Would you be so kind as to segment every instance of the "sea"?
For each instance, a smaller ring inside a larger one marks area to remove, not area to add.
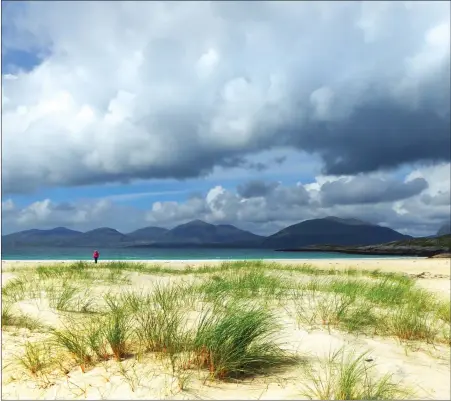
[[[279,252],[271,250],[257,249],[245,249],[183,248],[162,249],[158,248],[98,248],[100,255],[100,260],[147,260],[151,261],[168,260],[257,260],[280,259],[297,259],[301,260],[310,259],[397,259],[403,257],[360,255],[349,255],[341,253],[327,252]],[[2,248],[1,255],[2,260],[91,260],[94,248],[74,247],[16,247],[9,249]]]

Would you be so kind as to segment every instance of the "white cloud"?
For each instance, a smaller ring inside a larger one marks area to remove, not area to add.
[[[423,192],[429,195],[436,195],[441,192],[445,192],[450,191],[451,183],[451,163],[442,163],[442,164],[419,168],[413,171],[406,176],[405,182],[411,181],[417,178],[423,178],[429,183],[429,187]]]
[[[444,221],[449,220],[451,201],[449,192],[450,178],[442,175],[446,166],[449,170],[451,165],[430,168],[425,176],[429,186],[423,193],[409,190],[414,174],[406,178],[405,183],[401,180],[396,181],[393,177],[360,176],[358,181],[327,177],[319,177],[312,183],[290,185],[274,182],[264,183],[254,182],[244,183],[236,191],[225,188],[219,185],[213,186],[204,196],[198,195],[181,202],[171,201],[149,203],[148,210],[141,210],[115,202],[113,197],[88,201],[78,201],[72,204],[55,204],[48,199],[34,203],[24,208],[14,208],[12,201],[3,201],[2,206],[4,213],[3,227],[8,232],[30,228],[49,228],[57,226],[66,226],[83,230],[104,226],[110,226],[125,232],[148,225],[171,227],[195,219],[202,219],[208,222],[232,224],[258,233],[269,234],[289,225],[306,219],[319,218],[331,215],[357,218],[378,224],[387,225],[393,228],[412,235],[429,235],[434,233]],[[349,204],[343,201],[330,204],[321,202],[325,189],[324,184],[335,184],[334,196],[349,200]],[[375,187],[369,193],[374,203],[368,203],[367,192],[359,204],[357,196],[347,199],[348,192],[355,192],[365,185]],[[393,190],[398,192],[397,199],[393,202],[387,202],[384,197],[391,199]],[[415,179],[423,178],[417,171]],[[448,186],[447,193],[443,192],[444,185]],[[387,182],[392,189],[387,193]],[[430,187],[437,190],[431,192]]]
[[[3,77],[3,79],[8,80],[16,80],[17,78],[17,76],[13,74],[4,74]]]
[[[201,78],[209,78],[211,74],[213,74],[215,68],[219,62],[220,58],[218,52],[214,49],[209,49],[208,51],[202,54],[197,63],[197,69],[198,73]]]
[[[5,200],[7,201],[2,201],[1,206],[2,208],[2,212],[9,212],[15,209],[15,205],[13,201],[10,199]]]
[[[449,63],[449,6],[447,2],[405,3],[265,2],[258,3],[222,2],[114,2],[32,2],[24,4],[20,15],[10,14],[5,20],[15,35],[3,37],[6,50],[17,47],[46,54],[43,62],[30,71],[19,71],[3,76],[2,100],[3,108],[3,184],[5,192],[25,192],[46,186],[64,186],[152,178],[181,178],[203,176],[228,160],[280,147],[303,149],[323,159],[330,173],[335,167],[352,173],[421,160],[446,159],[448,115],[442,114],[449,102],[449,87],[443,85],[441,72]],[[396,144],[406,142],[405,126],[410,119],[398,113],[387,124],[396,128],[396,135],[379,126],[387,112],[374,107],[372,117],[362,117],[357,110],[379,99],[385,105],[396,99],[402,106],[411,99],[436,113],[442,113],[434,134],[437,140],[424,142],[430,133],[410,137],[412,155]],[[354,131],[348,127],[309,126],[315,118],[358,126]],[[398,151],[381,152],[381,145]],[[371,157],[362,157],[369,149],[374,151]]]

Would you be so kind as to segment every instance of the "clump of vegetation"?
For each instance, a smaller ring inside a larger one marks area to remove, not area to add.
[[[204,313],[194,336],[193,347],[195,356],[191,363],[201,368],[207,368],[213,378],[226,379],[262,373],[268,369],[287,362],[287,357],[281,348],[275,343],[274,336],[278,329],[274,316],[264,308],[258,306],[244,305],[240,303],[227,306],[221,312],[211,313]]]
[[[362,280],[333,280],[323,285],[321,289],[324,291],[338,293],[351,297],[360,296],[375,304],[391,307],[414,302],[425,311],[430,311],[434,304],[430,301],[430,295],[425,291],[414,287],[414,282],[411,280],[393,280],[385,276],[383,279],[372,282],[366,282]]]
[[[356,301],[352,308],[350,308],[347,312],[342,318],[341,322],[342,326],[349,332],[369,332],[373,329],[373,334],[377,333],[380,326],[380,316],[374,305],[362,302]]]
[[[133,291],[124,291],[120,296],[120,301],[125,309],[130,313],[135,314],[140,311],[152,305],[152,298],[149,292],[145,292],[143,291],[139,292]],[[107,300],[107,303],[110,303],[112,301]]]
[[[78,288],[69,285],[65,285],[57,291],[54,291],[51,295],[49,301],[50,306],[60,311],[64,311],[69,310],[72,302],[76,294],[77,294]]]
[[[293,308],[287,309],[290,314],[294,314],[294,317],[300,326],[303,325],[312,326],[319,325],[326,326],[329,330],[332,328],[338,328],[343,329],[349,332],[368,332],[378,326],[380,319],[373,305],[363,301],[355,296],[344,295],[339,293],[325,293],[317,290],[315,281],[309,290],[296,290],[291,293],[291,297]]]
[[[89,295],[89,291],[81,292],[78,286],[68,284],[67,282],[63,282],[62,285],[57,285],[51,284],[46,287],[46,292],[49,299],[49,305],[59,311],[64,312],[84,313],[88,314],[97,312],[95,301],[93,297]]]
[[[132,332],[132,320],[125,310],[120,308],[113,308],[106,319],[104,331],[106,340],[107,340],[112,350],[114,356],[116,360],[120,360],[124,357],[127,356],[129,348],[128,341]]]
[[[21,365],[34,375],[43,372],[48,369],[52,362],[50,355],[50,349],[42,344],[27,342],[25,345],[25,351],[23,356],[17,357]]]
[[[105,361],[109,359],[110,355],[108,348],[108,343],[105,334],[104,328],[105,322],[105,318],[101,317],[96,317],[88,321],[85,326],[86,328],[85,334],[86,342],[93,354],[101,361]]]
[[[352,332],[361,332],[369,334],[377,334],[396,337],[402,340],[417,340],[431,343],[441,341],[440,328],[448,317],[449,302],[437,301],[435,297],[426,291],[416,288],[413,281],[396,277],[394,281],[387,277],[374,281],[368,281],[338,277],[333,279],[314,279],[306,283],[301,284],[300,289],[291,293],[295,316],[299,324],[306,324],[310,325],[319,324]]]
[[[64,279],[63,278],[65,274],[66,270],[60,266],[52,265],[47,266],[43,265],[38,265],[35,270],[40,280]]]
[[[34,283],[29,279],[23,275],[10,280],[2,288],[2,299],[12,303],[21,301],[27,298],[33,298],[38,296],[38,283]]]
[[[89,347],[89,342],[86,333],[80,328],[72,324],[71,326],[63,330],[54,330],[53,333],[54,339],[57,344],[70,353],[80,367],[83,372],[93,363],[93,357],[91,349]]]
[[[255,270],[255,271],[239,273],[235,272],[218,275],[212,277],[198,287],[197,291],[204,294],[208,300],[222,299],[228,297],[238,298],[265,297],[275,297],[283,293],[290,286],[279,277],[267,275],[262,271]]]
[[[317,311],[323,325],[328,327],[335,326],[339,325],[345,318],[350,308],[355,302],[355,297],[343,296],[336,294],[332,295],[334,296],[329,296],[321,297],[317,305]]]
[[[439,333],[439,330],[432,318],[431,314],[420,313],[410,305],[402,306],[389,313],[384,320],[386,330],[389,335],[393,335],[402,340],[415,340],[424,341],[428,343],[432,343],[436,340]]]
[[[180,352],[186,342],[186,338],[183,328],[184,321],[183,316],[183,308],[181,304],[183,300],[178,294],[179,286],[173,286],[165,287],[160,285],[156,285],[152,294],[141,298],[143,307],[139,307],[140,302],[136,298],[128,297],[128,304],[133,306],[137,311],[136,315],[137,325],[137,334],[140,341],[147,351],[156,352],[163,352],[172,355],[177,352]]]
[[[18,314],[13,312],[11,306],[5,303],[2,306],[2,311],[1,324],[2,328],[7,327],[25,328],[31,331],[42,330],[46,328],[39,320],[33,317],[23,314]]]
[[[378,378],[374,377],[374,366],[367,357],[369,353],[364,353],[358,356],[354,353],[346,354],[345,349],[342,348],[337,351],[329,354],[329,357],[324,361],[319,360],[319,368],[315,369],[310,366],[305,369],[305,378],[308,382],[303,385],[302,394],[310,399],[333,400],[384,400],[403,399],[412,393],[392,380],[392,375],[388,374]]]
[[[439,320],[440,319],[449,324],[451,321],[451,304],[449,300],[441,300],[437,302],[436,307],[436,316]]]

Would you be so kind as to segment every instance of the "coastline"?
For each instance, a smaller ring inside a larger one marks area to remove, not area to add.
[[[436,259],[416,257],[407,257],[379,258],[348,259],[335,258],[333,259],[266,259],[262,262],[269,263],[275,263],[283,265],[297,265],[308,264],[321,269],[342,269],[353,268],[369,270],[377,270],[389,272],[397,272],[411,274],[420,274],[424,273],[443,277],[450,277],[451,273],[451,263],[449,259]],[[133,263],[142,263],[150,265],[162,265],[176,269],[182,268],[186,266],[193,268],[205,266],[210,266],[239,261],[237,260],[225,259],[193,260],[187,259],[185,260],[120,260],[120,262]],[[75,260],[2,260],[2,271],[12,268],[24,268],[32,266],[63,264],[70,264],[76,262]],[[118,260],[100,260],[99,264],[117,261]]]

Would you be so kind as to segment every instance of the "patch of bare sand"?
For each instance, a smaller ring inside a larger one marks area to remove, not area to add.
[[[418,286],[427,290],[433,292],[442,296],[449,299],[451,292],[451,279],[444,279],[430,278],[428,279],[417,279],[416,282]]]
[[[16,277],[16,274],[9,272],[2,272],[1,276],[2,285],[4,285],[8,283],[8,282]]]

